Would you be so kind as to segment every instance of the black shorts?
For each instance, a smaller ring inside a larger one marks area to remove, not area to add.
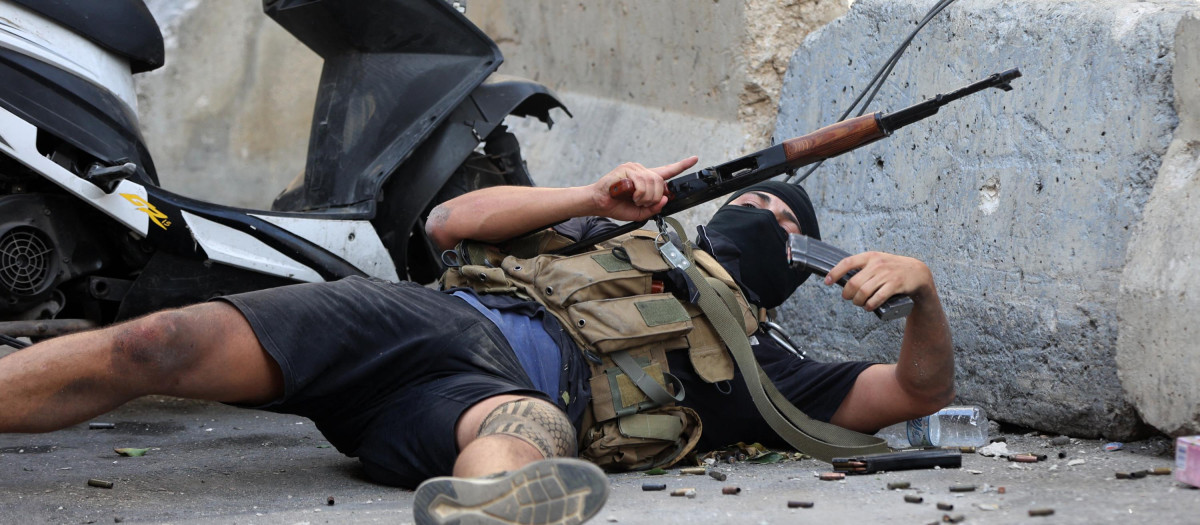
[[[477,402],[496,395],[514,393],[545,399],[534,387],[499,329],[463,300],[408,282],[396,283],[353,277],[330,283],[299,284],[220,298],[238,308],[250,323],[264,349],[275,359],[283,373],[284,393],[282,399],[255,408],[308,417],[340,452],[360,459],[368,475],[377,482],[411,488],[430,477],[450,474],[457,455],[455,424],[464,411]]]

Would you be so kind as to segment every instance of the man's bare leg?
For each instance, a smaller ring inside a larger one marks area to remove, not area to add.
[[[473,523],[581,523],[597,513],[606,500],[609,491],[607,477],[593,464],[569,457],[575,455],[575,430],[564,413],[548,402],[516,395],[502,395],[486,399],[468,409],[459,420],[456,431],[460,452],[454,467],[454,477],[433,478],[418,486],[414,502],[414,517],[418,525],[456,523],[465,520]],[[507,474],[497,477],[480,477],[502,472]]]
[[[575,456],[575,431],[569,420],[558,408],[544,401],[517,395],[500,395],[481,401],[464,412],[456,428],[456,437],[460,451],[454,467],[454,476],[475,477],[518,468],[535,461],[549,457]]]
[[[275,362],[262,348],[245,318],[228,303],[212,302],[156,313],[112,327],[50,339],[0,359],[0,432],[48,432],[90,419],[143,395],[158,394],[227,402],[263,403],[279,397],[283,392],[281,372]]]

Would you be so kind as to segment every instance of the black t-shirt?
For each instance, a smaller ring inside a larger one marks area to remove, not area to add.
[[[768,446],[786,446],[785,442],[772,431],[756,408],[740,372],[727,384],[710,384],[699,378],[688,360],[687,351],[667,352],[670,370],[684,385],[685,397],[679,404],[693,409],[699,414],[704,427],[698,450],[712,450],[739,442],[759,442]],[[809,417],[828,422],[840,405],[861,372],[874,363],[868,362],[821,363],[791,353],[760,330],[751,341],[756,359],[780,392]],[[576,240],[586,236],[600,234],[616,226],[610,221],[596,216],[569,220],[553,227],[558,233]]]

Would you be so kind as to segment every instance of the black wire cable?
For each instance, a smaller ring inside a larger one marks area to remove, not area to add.
[[[916,27],[898,47],[865,87],[847,110],[839,117],[838,122],[845,120],[863,100],[869,91],[870,93],[856,116],[861,116],[865,112],[901,57],[917,34],[934,18],[943,10],[957,0],[939,0],[926,14]],[[806,179],[818,168],[823,164],[825,159],[823,159],[806,170],[794,184],[800,184]],[[783,182],[789,182],[797,175],[793,172]]]
[[[20,340],[14,337],[3,334],[0,334],[0,343],[4,344],[19,350],[31,346],[31,344]]]

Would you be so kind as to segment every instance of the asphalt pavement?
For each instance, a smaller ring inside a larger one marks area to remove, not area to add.
[[[370,483],[357,462],[330,447],[310,421],[302,418],[166,397],[142,398],[91,422],[113,424],[111,429],[92,429],[88,422],[49,434],[0,434],[0,523],[234,523],[238,524],[411,523],[412,492]],[[1029,464],[965,453],[962,468],[852,475],[841,481],[821,481],[816,475],[831,471],[829,465],[809,459],[763,464],[718,462],[709,467],[727,475],[723,482],[706,475],[681,475],[677,468],[660,477],[634,473],[612,475],[612,497],[593,523],[648,524],[893,523],[923,524],[961,517],[964,523],[1200,523],[1200,492],[1175,481],[1172,476],[1151,475],[1137,479],[1117,479],[1115,474],[1174,467],[1172,441],[1162,437],[1124,445],[1120,451],[1105,451],[1102,441],[1073,439],[1063,445],[1051,445],[1050,435],[1005,433],[1009,451],[1047,455],[1047,460]],[[119,448],[147,449],[141,457],[123,457],[114,451]],[[666,483],[666,491],[643,492],[643,483]],[[695,497],[671,496],[672,489],[695,488]],[[907,480],[912,488],[888,490],[888,484]],[[1051,516],[1030,517],[1033,509],[1053,509]],[[788,508],[791,501],[812,502],[812,508]],[[954,485],[974,486],[971,492],[950,492]],[[111,488],[89,486],[89,480],[112,483]],[[739,487],[738,494],[722,494],[724,487]],[[905,496],[921,497],[921,503],[907,503]],[[953,505],[953,510],[939,510],[938,503]]]

